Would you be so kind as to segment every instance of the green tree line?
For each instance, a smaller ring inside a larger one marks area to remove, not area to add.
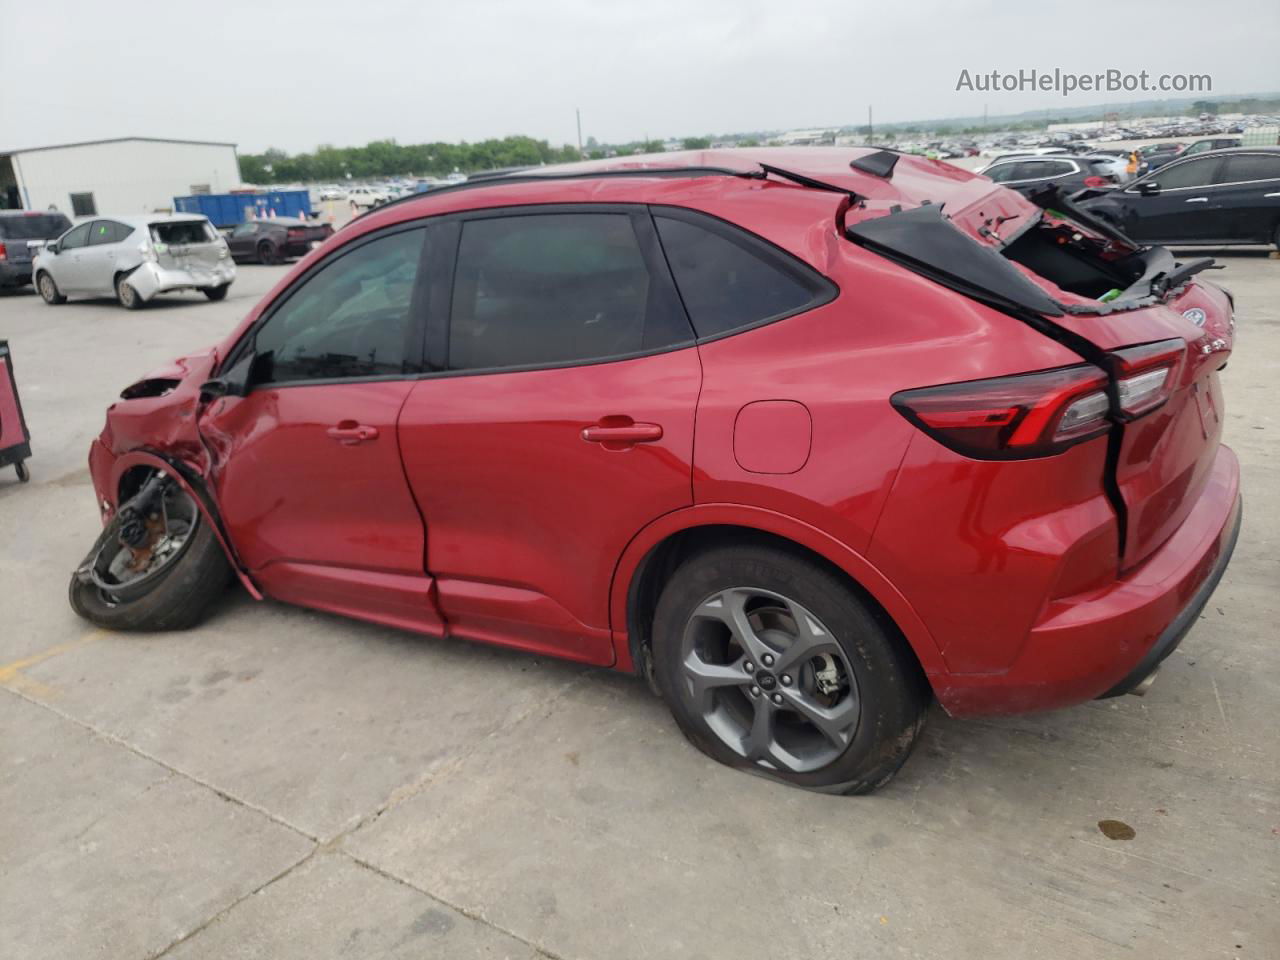
[[[362,147],[340,147],[321,145],[312,153],[289,154],[282,150],[271,148],[260,154],[240,154],[241,179],[257,184],[343,180],[349,173],[352,178],[361,178],[400,175],[441,176],[457,171],[465,173],[497,168],[566,162],[580,159],[576,146],[553,147],[546,142],[521,135],[472,143],[433,143],[402,145],[393,140],[374,141]]]

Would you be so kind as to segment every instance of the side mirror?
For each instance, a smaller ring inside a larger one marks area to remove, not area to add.
[[[43,249],[48,252],[56,255],[59,251],[60,247],[56,240],[50,240],[44,244]]]
[[[1152,181],[1144,181],[1138,185],[1138,192],[1144,196],[1155,196],[1160,194],[1160,188],[1158,182]]]
[[[205,382],[200,388],[201,398],[207,401],[227,396],[244,396],[248,392],[250,377],[254,364],[254,355],[251,351],[235,365],[220,376]]]

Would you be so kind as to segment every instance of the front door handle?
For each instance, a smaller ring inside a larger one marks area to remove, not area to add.
[[[1190,198],[1185,201],[1187,203],[1196,203],[1207,202],[1208,198],[1206,197],[1197,197],[1193,198]]]
[[[603,443],[607,446],[652,442],[660,440],[663,436],[663,429],[657,423],[634,423],[616,425],[598,424],[586,427],[581,432],[582,439],[589,442]]]
[[[377,427],[358,423],[353,420],[343,420],[336,425],[328,428],[326,432],[329,437],[344,445],[353,445],[376,439],[379,434]]]

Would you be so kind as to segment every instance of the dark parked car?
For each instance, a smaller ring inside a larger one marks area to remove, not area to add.
[[[0,214],[0,287],[7,288],[21,286],[31,282],[33,254],[29,246],[30,241],[41,242],[55,238],[71,228],[71,222],[64,214],[54,211],[2,210]]]
[[[1056,186],[1065,194],[1070,194],[1085,188],[1106,186],[1118,182],[1113,169],[1114,161],[1103,157],[1096,158],[1057,156],[1015,158],[997,161],[979,172],[994,181],[1028,195],[1048,185]]]
[[[1111,222],[1134,239],[1146,243],[1209,243],[1213,244],[1274,243],[1280,248],[1280,147],[1252,147],[1202,153],[1173,162],[1123,188],[1079,197],[1080,204],[1090,212]]]
[[[320,224],[295,218],[278,218],[271,220],[259,220],[237,225],[226,238],[233,258],[237,260],[251,260],[265,264],[276,264],[288,258],[303,256],[334,233],[331,224]]]
[[[1139,163],[1137,173],[1140,176],[1150,171],[1157,169],[1179,157],[1185,148],[1184,144],[1177,142],[1162,142],[1143,146],[1136,151]]]
[[[1212,137],[1198,140],[1190,144],[1178,154],[1179,159],[1199,153],[1233,148],[1241,146],[1242,141],[1240,136],[1222,136],[1220,137]]]

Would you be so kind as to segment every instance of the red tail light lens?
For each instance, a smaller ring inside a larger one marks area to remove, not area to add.
[[[287,229],[287,236],[291,239],[297,239],[301,238],[305,235],[305,231],[302,229]]]
[[[1186,341],[1176,338],[1114,351],[1114,356],[1120,361],[1117,376],[1117,390],[1121,409],[1126,416],[1132,418],[1148,413],[1162,405],[1172,393],[1177,371],[1186,353]]]
[[[7,260],[7,250],[6,246],[4,242],[0,242],[0,261],[4,261]]]
[[[890,398],[894,407],[913,424],[955,452],[978,459],[1022,459],[1054,455],[1072,445],[1108,432],[1107,376],[1099,368],[1086,364],[1041,372],[902,391]]]
[[[1111,181],[1111,177],[1099,176],[1087,176],[1083,182],[1085,187],[1101,187],[1109,184]]]

